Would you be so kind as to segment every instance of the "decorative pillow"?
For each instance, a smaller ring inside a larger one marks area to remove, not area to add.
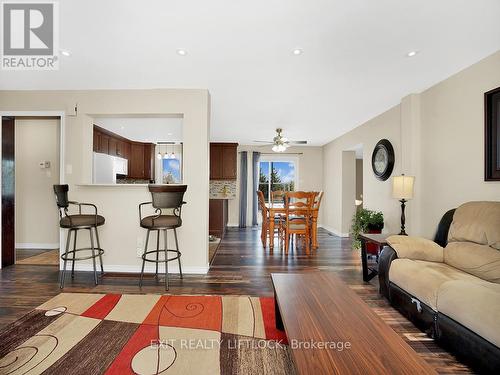
[[[462,205],[456,209],[449,232],[448,239],[449,242],[472,242],[484,245],[488,245],[500,251],[500,202],[470,202]]]
[[[404,258],[416,260],[421,260],[435,262],[443,262],[444,257],[443,254],[443,248],[434,242],[425,238],[397,235],[388,237],[387,241],[396,252],[399,258]]]
[[[453,242],[448,244],[444,251],[444,262],[451,266],[478,277],[484,280],[496,283],[500,283],[500,251],[487,245],[482,245],[470,242]]]

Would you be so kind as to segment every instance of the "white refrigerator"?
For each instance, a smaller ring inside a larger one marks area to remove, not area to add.
[[[93,152],[93,184],[115,184],[116,182],[115,158],[112,156],[100,153]]]

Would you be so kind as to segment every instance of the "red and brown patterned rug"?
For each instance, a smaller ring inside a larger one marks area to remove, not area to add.
[[[229,296],[137,295],[61,293],[0,332],[0,374],[201,374],[293,374],[294,370],[284,333],[275,328],[274,299],[270,297]]]

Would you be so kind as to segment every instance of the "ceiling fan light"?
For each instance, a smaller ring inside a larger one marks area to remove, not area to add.
[[[279,146],[277,145],[273,145],[272,150],[274,152],[279,152]]]

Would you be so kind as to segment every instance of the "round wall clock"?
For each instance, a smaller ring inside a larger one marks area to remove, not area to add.
[[[393,170],[395,159],[394,154],[394,150],[392,144],[386,139],[381,139],[376,145],[373,152],[372,157],[372,168],[375,175],[378,180],[384,181],[388,179],[391,175]]]

